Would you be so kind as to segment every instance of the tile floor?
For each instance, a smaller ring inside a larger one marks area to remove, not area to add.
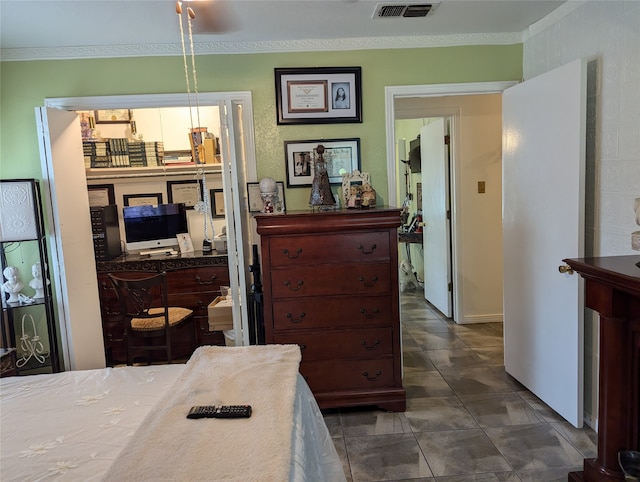
[[[566,481],[568,472],[581,468],[584,457],[596,457],[596,435],[590,428],[575,429],[504,371],[502,325],[498,323],[458,325],[442,317],[425,302],[420,291],[403,293],[401,315],[403,330],[404,384],[407,394],[407,410],[403,413],[392,413],[374,409],[358,409],[325,411],[324,415],[349,481],[415,481],[448,482],[471,481]]]

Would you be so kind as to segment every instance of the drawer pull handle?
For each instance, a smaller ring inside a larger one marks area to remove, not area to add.
[[[364,340],[361,341],[361,345],[367,350],[371,351],[377,349],[377,347],[380,343],[380,342],[377,338],[374,343],[371,345],[367,345],[366,341]]]
[[[200,324],[200,331],[203,335],[207,336],[211,336],[214,335],[215,332],[210,330],[208,324]]]
[[[381,371],[378,370],[374,376],[370,376],[368,372],[366,371],[362,373],[362,377],[363,375],[367,380],[372,381],[376,381],[381,374]]]
[[[373,287],[377,281],[378,280],[377,276],[373,276],[370,283],[365,282],[364,276],[363,278],[362,276],[358,278],[361,283],[363,283],[364,286],[369,287]]]
[[[363,254],[372,254],[375,250],[377,247],[377,245],[376,244],[372,244],[370,250],[366,251],[364,250],[365,248],[361,245],[358,246],[358,250],[361,250]]]
[[[213,284],[215,279],[218,277],[215,274],[211,276],[211,281],[202,281],[201,277],[198,275],[195,276],[195,279],[198,284],[203,285],[209,285]]]
[[[109,342],[112,343],[120,343],[125,341],[127,336],[126,332],[125,333],[124,330],[121,338],[115,338],[113,334],[110,332],[107,334]]]
[[[365,308],[363,308],[359,311],[363,314],[364,314],[365,318],[370,319],[375,318],[376,314],[379,313],[380,310],[378,308],[374,308],[372,311],[372,313],[367,313]]]
[[[288,249],[283,249],[283,253],[290,259],[295,259],[299,257],[302,252],[302,248],[298,248],[295,255],[291,256]]]
[[[287,281],[283,284],[288,287],[290,291],[296,291],[300,290],[303,284],[303,281],[298,281],[297,283],[297,287],[293,288],[291,286],[289,281]]]
[[[299,344],[300,349],[302,350],[306,349],[306,345],[304,344]]]
[[[291,313],[287,313],[285,317],[289,318],[292,323],[298,323],[302,322],[304,317],[305,317],[305,313],[301,311],[299,319],[293,319]]]

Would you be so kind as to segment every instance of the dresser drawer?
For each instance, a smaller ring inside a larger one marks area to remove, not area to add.
[[[272,267],[326,263],[360,262],[389,261],[389,232],[365,232],[363,233],[318,235],[314,236],[289,236],[275,237],[270,240],[270,262]]]
[[[274,300],[272,305],[273,323],[274,332],[282,332],[294,330],[300,330],[345,327],[368,327],[384,325],[391,326],[393,322],[392,309],[393,304],[390,295],[368,296],[360,296],[356,298],[348,296],[334,297],[304,298]]]
[[[184,307],[193,310],[196,316],[201,316],[208,317],[208,312],[207,307],[215,298],[218,294],[214,292],[207,293],[199,292],[193,292],[191,293],[173,293],[168,295],[168,305],[174,307]]]
[[[393,329],[385,328],[335,331],[315,333],[302,332],[294,334],[288,333],[276,336],[275,343],[282,344],[300,344],[302,355],[302,363],[306,362],[322,360],[366,358],[367,359],[386,356],[390,357],[393,353]]]
[[[273,298],[284,298],[310,296],[343,295],[350,294],[364,295],[385,294],[390,293],[390,263],[380,263],[376,264],[363,264],[335,266],[307,266],[288,269],[271,270],[271,285]]]
[[[167,272],[168,293],[209,292],[220,292],[220,285],[229,285],[229,272],[227,267],[208,267],[188,268]]]
[[[376,389],[386,387],[392,387],[394,383],[394,361],[391,357],[381,359],[359,360],[338,360],[306,362],[301,363],[300,370],[312,391],[317,392],[365,389]]]

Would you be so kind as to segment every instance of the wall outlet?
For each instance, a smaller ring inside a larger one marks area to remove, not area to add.
[[[486,188],[485,181],[478,181],[478,193],[484,193],[486,192]]]

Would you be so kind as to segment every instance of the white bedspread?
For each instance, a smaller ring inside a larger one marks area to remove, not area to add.
[[[102,370],[75,371],[51,375],[37,375],[0,379],[1,444],[0,478],[3,482],[23,480],[100,480],[103,475],[154,404],[174,382],[184,369],[184,364],[145,367],[109,368]]]
[[[185,365],[161,365],[163,366],[113,368],[0,379],[0,455],[0,481],[26,480],[61,480],[82,481],[99,480],[103,478],[116,458],[138,428],[155,403],[165,395],[185,369]],[[317,404],[304,380],[298,374],[296,382],[289,481],[345,481],[342,467]],[[215,463],[215,457],[212,453],[211,464]],[[210,375],[215,378],[215,367]]]

